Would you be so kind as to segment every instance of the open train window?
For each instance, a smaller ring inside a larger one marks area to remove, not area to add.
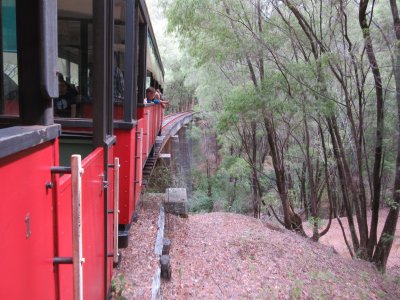
[[[93,52],[93,12],[92,1],[62,0],[58,0],[58,63],[59,97],[55,98],[53,104],[55,118],[93,118]]]
[[[136,92],[137,86],[136,82],[137,72],[137,57],[138,49],[137,49],[139,1],[131,0],[114,0],[114,6],[113,21],[114,26],[113,31],[114,35],[113,48],[113,93],[114,127],[131,129],[135,122],[133,120],[136,116],[136,110],[137,96]]]
[[[0,149],[0,157],[4,157],[55,139],[59,136],[60,125],[54,125],[52,111],[52,98],[56,97],[58,93],[56,77],[56,27],[56,3],[51,1],[0,0],[0,69],[0,134],[1,138]]]
[[[113,69],[114,67],[113,76],[113,93],[114,115],[114,120],[122,120],[123,118],[124,103],[126,98],[125,91],[125,58],[126,42],[125,44],[126,36],[126,2],[123,0],[116,0],[114,6],[114,44]]]
[[[164,70],[162,65],[161,60],[155,40],[152,37],[152,28],[150,25],[147,35],[147,61],[146,59],[147,70],[146,87],[151,86],[157,89],[160,89],[163,82],[164,74]]]
[[[113,140],[112,107],[112,78],[113,14],[113,1],[99,0],[57,0],[58,38],[58,83],[60,91],[60,95],[54,99],[54,110],[55,122],[61,124],[63,133],[70,132],[77,134],[91,134],[92,142],[94,147],[103,146],[105,142],[107,146]]]
[[[2,50],[2,54],[0,58],[0,62],[2,71],[0,74],[0,114],[4,116],[19,116],[18,85],[18,73],[17,50],[16,18],[16,5],[15,0],[1,0],[1,35],[0,46]]]
[[[151,86],[161,90],[164,79],[164,71],[154,33],[149,17],[146,6],[143,6],[139,14],[138,33],[138,53],[137,62],[138,66],[137,87],[137,102],[139,105],[143,105],[143,100],[145,96],[145,92],[146,88]]]

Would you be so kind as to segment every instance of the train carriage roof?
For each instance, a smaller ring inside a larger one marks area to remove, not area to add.
[[[147,59],[147,65],[148,69],[153,75],[156,80],[160,83],[164,83],[164,75],[165,73],[161,58],[153,29],[145,0],[138,0],[140,5],[141,11],[143,15],[144,19],[148,26],[148,31],[147,54],[148,52]]]

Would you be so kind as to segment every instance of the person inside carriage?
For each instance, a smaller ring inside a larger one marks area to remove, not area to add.
[[[160,103],[163,108],[165,108],[169,103],[169,101],[164,100],[161,95],[161,94],[158,89],[155,94],[153,102],[156,103]]]
[[[54,99],[54,115],[57,117],[72,117],[72,118],[76,117],[77,108],[77,103],[78,93],[76,89],[65,81],[63,74],[59,73],[58,72],[59,88],[59,97]]]
[[[146,98],[144,99],[144,103],[152,103],[155,97],[156,91],[153,87],[148,87],[146,90]]]
[[[150,87],[146,89],[146,98],[144,99],[144,103],[152,103],[161,104],[161,105],[164,109],[166,105],[169,104],[169,101],[164,101],[166,100],[161,99],[160,93],[156,91],[157,90],[153,87]]]

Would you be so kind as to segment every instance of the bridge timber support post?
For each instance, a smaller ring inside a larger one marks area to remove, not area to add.
[[[190,126],[184,125],[178,132],[179,137],[180,159],[181,172],[184,186],[186,188],[188,201],[192,198],[192,187],[191,166],[191,161],[192,153],[190,133],[189,135],[187,131],[190,131]]]
[[[174,185],[178,187],[182,186],[181,181],[181,174],[180,157],[179,136],[175,135],[170,138],[171,148],[171,170],[174,180]]]

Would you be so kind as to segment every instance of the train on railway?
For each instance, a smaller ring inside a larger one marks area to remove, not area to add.
[[[162,91],[164,83],[164,71],[145,0],[1,0],[0,63],[3,70],[0,74],[0,253],[2,260],[0,299],[107,299],[110,293],[113,266],[119,262],[118,247],[126,246],[128,234],[143,187],[142,169],[151,153],[162,123],[164,110],[160,104],[144,103],[146,87],[152,86]],[[61,90],[66,90],[67,97],[61,98]]]

